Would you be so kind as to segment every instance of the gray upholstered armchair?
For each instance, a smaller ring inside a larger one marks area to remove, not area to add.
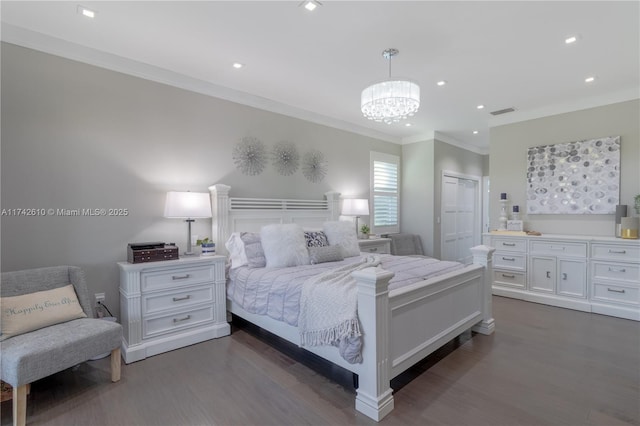
[[[386,236],[391,239],[390,246],[391,254],[401,256],[423,256],[424,254],[422,243],[420,236],[416,234],[404,233],[399,233],[397,234],[390,234]]]
[[[123,328],[118,324],[93,318],[93,313],[83,272],[80,268],[69,266],[57,266],[44,268],[2,273],[0,293],[3,298],[17,296],[55,289],[72,284],[79,303],[87,317],[63,322],[10,337],[0,342],[1,368],[1,380],[13,386],[13,425],[24,425],[26,421],[26,403],[28,388],[32,382],[74,366],[102,354],[111,352],[111,380],[115,382],[120,379],[120,347]]]

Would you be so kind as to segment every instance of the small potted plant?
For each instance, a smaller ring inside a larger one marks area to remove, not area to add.
[[[215,243],[207,237],[207,238],[202,239],[198,239],[195,244],[202,247],[202,251],[201,255],[205,256],[210,255],[214,255],[215,253]]]
[[[635,206],[634,207],[636,211],[636,213],[640,214],[640,194],[639,194],[634,197]]]
[[[365,224],[363,224],[360,229],[361,235],[362,233],[363,238],[368,238],[370,230],[369,226]]]

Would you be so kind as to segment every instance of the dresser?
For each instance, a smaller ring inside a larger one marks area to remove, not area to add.
[[[640,321],[640,241],[620,239],[612,237],[578,236],[545,234],[541,236],[517,236],[485,234],[484,242],[496,248],[493,259],[493,294],[572,309],[603,314]]]
[[[359,239],[358,242],[361,252],[370,253],[386,254],[390,254],[390,244],[391,240],[388,238],[377,238],[373,239]]]
[[[141,360],[153,355],[230,334],[230,327],[226,319],[225,274],[225,256],[203,256],[164,261],[134,264],[123,262],[118,263],[120,274],[120,303],[123,331],[122,353],[125,363]]]

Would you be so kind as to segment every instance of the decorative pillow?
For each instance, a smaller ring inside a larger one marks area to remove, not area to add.
[[[275,224],[262,227],[260,235],[266,259],[266,267],[285,267],[303,265],[309,265],[309,256],[303,229],[298,224]]]
[[[0,340],[70,320],[87,317],[80,305],[72,284],[66,286],[45,291],[36,292],[17,296],[0,298],[2,326],[1,324],[2,334]]]
[[[239,232],[234,232],[225,243],[225,247],[226,247],[229,253],[229,260],[231,264],[231,270],[248,264],[248,260],[245,253],[245,248]]]
[[[353,222],[345,221],[330,221],[323,224],[323,230],[326,235],[330,245],[340,245],[343,249],[343,257],[349,257],[357,256],[360,254],[360,250],[355,230],[355,226]]]
[[[340,261],[345,259],[342,253],[342,248],[339,244],[334,246],[309,247],[309,254],[310,264],[316,264],[335,261]]]
[[[262,268],[266,266],[265,254],[261,242],[260,234],[255,233],[243,232],[240,235],[244,245],[244,251],[247,259],[247,263],[250,268]]]
[[[325,233],[321,231],[305,231],[304,233],[307,247],[317,247],[330,246],[328,241]]]

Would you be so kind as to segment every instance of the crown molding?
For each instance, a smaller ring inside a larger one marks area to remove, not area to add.
[[[473,152],[480,155],[489,155],[489,149],[482,148],[463,143],[454,138],[440,132],[435,131],[434,139],[441,142],[469,151]]]
[[[218,85],[155,66],[91,48],[3,22],[1,26],[0,41],[9,43],[80,62],[144,79],[240,104],[345,131],[401,145],[401,138],[393,136],[351,123],[268,99]]]

